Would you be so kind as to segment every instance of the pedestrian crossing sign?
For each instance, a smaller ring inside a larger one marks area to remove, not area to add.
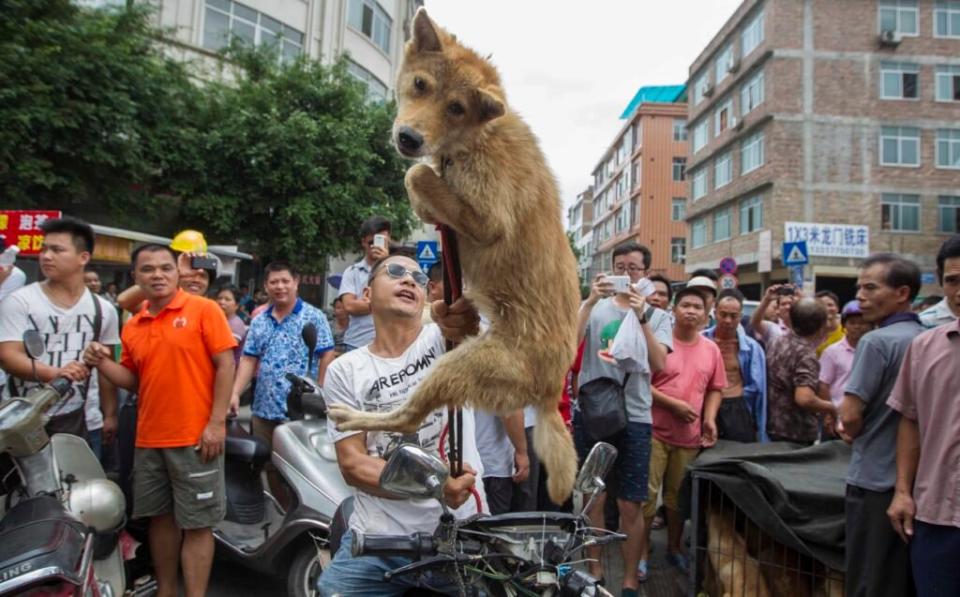
[[[422,270],[426,272],[431,266],[439,261],[439,246],[437,241],[418,241],[417,245],[416,258],[419,263]]]
[[[782,261],[785,266],[804,265],[809,264],[809,255],[806,241],[798,241],[796,242],[784,242],[782,252]]]

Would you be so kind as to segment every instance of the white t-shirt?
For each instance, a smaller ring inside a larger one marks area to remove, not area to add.
[[[53,367],[60,367],[72,361],[82,361],[82,354],[87,345],[93,341],[95,311],[91,292],[87,291],[72,308],[66,309],[54,304],[42,289],[41,283],[33,283],[14,292],[4,299],[0,307],[0,342],[21,341],[24,331],[32,329],[40,332],[46,340],[46,351],[41,361]],[[100,296],[95,299],[100,301],[102,312],[100,342],[109,346],[119,344],[118,318],[116,309]],[[102,428],[102,416],[99,409],[99,389],[96,375],[92,375],[89,386],[86,413],[88,429]],[[55,405],[48,414],[53,415],[69,413],[82,406],[83,400],[83,383],[76,383],[74,395],[64,404]],[[37,384],[32,382],[14,379],[18,394],[23,395]],[[6,384],[2,390],[3,398],[10,397],[9,388]]]
[[[514,472],[514,462],[515,450],[501,419],[497,414],[481,410],[474,411],[476,426],[476,438],[477,446],[484,468],[483,477],[502,478],[511,478]]]
[[[330,365],[326,373],[324,391],[327,404],[343,404],[362,411],[393,411],[406,401],[445,349],[443,335],[434,323],[424,327],[417,338],[399,358],[385,358],[371,354],[367,347],[362,347],[341,356]],[[434,499],[393,500],[374,496],[358,490],[356,494],[355,509],[350,521],[350,528],[357,532],[396,535],[404,535],[416,532],[433,533],[438,523],[443,507]],[[415,437],[411,434],[410,441],[417,442],[428,452],[439,455],[439,440],[447,418],[445,409],[438,409],[424,420]],[[483,469],[476,444],[474,415],[466,408],[463,413],[463,461],[477,471],[479,480],[483,475]],[[382,432],[366,432],[368,455],[382,458],[391,442],[402,434]],[[471,498],[454,513],[460,519],[476,514],[475,500]],[[339,432],[332,421],[328,420],[329,432],[335,442],[362,432]],[[484,511],[488,512],[482,485],[479,481],[475,486],[480,493]]]

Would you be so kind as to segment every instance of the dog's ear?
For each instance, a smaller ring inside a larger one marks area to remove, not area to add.
[[[481,122],[486,122],[502,116],[505,112],[505,107],[504,103],[497,95],[485,89],[477,89],[478,101],[480,108],[480,118]]]
[[[414,18],[412,28],[413,40],[414,48],[419,52],[440,52],[442,49],[439,36],[433,23],[427,14],[425,9],[421,6],[418,10]]]

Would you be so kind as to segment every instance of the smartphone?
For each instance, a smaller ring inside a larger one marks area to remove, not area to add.
[[[644,297],[648,297],[655,293],[655,286],[652,281],[647,278],[642,278],[638,283],[634,284],[634,289]]]
[[[374,247],[377,247],[386,249],[387,241],[386,236],[381,234],[376,234],[378,235],[374,235],[372,243]]]
[[[217,270],[217,261],[215,258],[206,256],[194,256],[191,260],[191,268],[198,270]]]
[[[791,296],[795,294],[797,289],[792,285],[782,285],[777,291],[777,296]]]
[[[612,276],[605,276],[605,280],[613,285],[614,293],[627,293],[630,282],[629,276],[621,276],[616,275]]]

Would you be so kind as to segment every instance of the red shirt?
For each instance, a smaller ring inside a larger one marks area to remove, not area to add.
[[[671,412],[654,402],[652,409],[654,438],[673,446],[695,448],[700,446],[703,407],[706,395],[710,391],[721,391],[728,385],[721,352],[713,341],[698,335],[693,342],[685,343],[674,337],[672,351],[667,356],[665,368],[653,376],[652,383],[655,388],[673,398],[687,402],[699,415],[692,423],[684,423]]]

